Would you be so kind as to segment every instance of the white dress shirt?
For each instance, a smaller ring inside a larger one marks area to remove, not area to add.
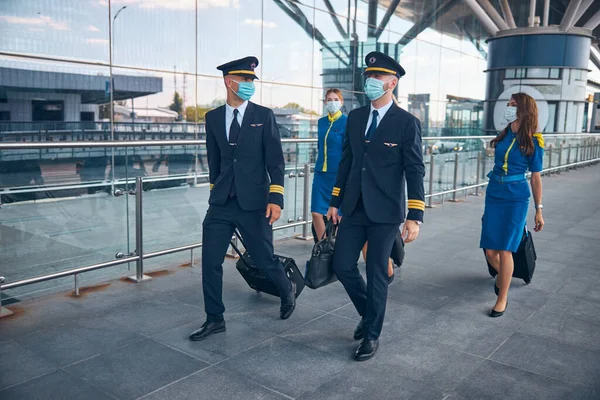
[[[227,140],[229,140],[229,133],[231,125],[233,121],[234,115],[234,110],[235,108],[226,103],[226,112],[225,117],[226,119],[225,123]],[[238,112],[237,120],[240,126],[241,127],[245,111],[248,105],[248,101],[246,101],[237,108]]]
[[[389,100],[391,101],[386,105],[379,108],[380,109],[375,109],[373,105],[371,104],[369,116],[367,123],[365,132],[365,136],[366,136],[372,121],[373,115],[373,110],[377,110],[378,114],[378,117],[376,122],[376,126],[378,127],[381,121],[387,112],[391,107],[393,103],[393,100]]]

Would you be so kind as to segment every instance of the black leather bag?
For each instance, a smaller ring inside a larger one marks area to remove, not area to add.
[[[393,263],[398,267],[402,266],[405,254],[404,243],[401,232],[400,230],[396,235],[392,249],[391,256]]]
[[[326,231],[323,238],[314,245],[310,260],[306,262],[305,281],[306,286],[312,289],[316,289],[327,285],[338,280],[333,270],[333,260],[335,241],[334,233],[337,227],[332,223],[327,221],[326,227]]]
[[[243,255],[232,240],[231,245],[240,257],[236,264],[236,268],[247,283],[249,287],[257,291],[280,297],[278,288],[262,269],[257,267],[246,250]],[[276,254],[282,264],[287,277],[291,281],[295,282],[296,286],[296,291],[295,296],[298,297],[304,288],[304,278],[296,264],[294,259]],[[239,232],[235,229],[235,234],[245,248],[246,246]]]
[[[514,268],[513,277],[521,279],[528,285],[531,281],[534,273],[537,256],[531,233],[525,228],[522,239],[517,252],[513,252]],[[493,277],[496,277],[497,273],[487,260],[487,256],[486,259],[489,274]],[[485,254],[485,248],[484,250],[484,256]]]

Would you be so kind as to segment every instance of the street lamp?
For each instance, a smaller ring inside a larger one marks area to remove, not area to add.
[[[128,7],[124,6],[120,8],[112,19],[112,21],[110,20],[111,10],[111,3],[109,0],[109,64],[110,86],[110,115],[111,137],[111,141],[114,141],[114,81],[112,68],[113,64],[113,36],[114,22],[121,11]],[[111,168],[112,172],[111,183],[111,194],[115,193],[114,187],[115,175],[115,163],[114,146],[111,150],[111,161],[112,163]]]

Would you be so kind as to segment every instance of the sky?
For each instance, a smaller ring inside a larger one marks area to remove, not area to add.
[[[136,71],[114,68],[114,74],[163,76],[163,92],[137,101],[138,106],[168,106],[175,88],[183,94],[183,73],[195,74],[197,58],[199,77],[186,76],[185,101],[189,106],[195,102],[195,87],[197,82],[198,104],[207,104],[226,95],[216,65],[248,55],[256,55],[260,61],[257,73],[261,79],[254,99],[269,106],[281,106],[292,101],[310,109],[321,110],[322,86],[322,60],[320,43],[314,41],[271,0],[198,0],[197,47],[196,40],[195,0],[112,0],[111,5],[113,17],[121,7],[126,6],[119,14],[113,26],[113,65],[140,68]],[[0,0],[0,51],[50,56],[70,60],[109,63],[109,27],[108,0]],[[472,43],[427,29],[403,49],[399,60],[408,73],[400,82],[399,95],[404,98],[410,93],[430,93],[433,105],[430,112],[433,119],[443,119],[443,101],[448,94],[479,99],[485,98],[485,61]],[[25,61],[0,57],[0,66],[109,75],[108,67]],[[314,8],[302,4],[298,6],[329,42],[343,40],[321,0],[307,0]],[[396,43],[411,26],[412,22],[393,17],[379,42]],[[331,0],[337,14],[346,15],[348,0]],[[359,0],[358,20],[366,20],[367,4]],[[357,31],[361,41],[366,40],[367,25],[359,21]],[[380,9],[378,13],[379,20],[383,17],[384,11]],[[346,26],[345,18],[340,17],[342,25]]]

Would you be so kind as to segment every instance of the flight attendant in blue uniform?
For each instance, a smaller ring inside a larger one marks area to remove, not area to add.
[[[395,104],[392,98],[393,92],[405,71],[396,60],[381,52],[371,52],[365,57],[366,70],[365,93],[371,101],[369,105],[351,111],[348,116],[346,138],[327,217],[340,222],[339,209],[344,213],[337,234],[333,264],[334,271],[346,290],[361,319],[354,332],[354,338],[361,341],[354,354],[356,361],[363,361],[372,358],[377,351],[385,314],[388,288],[388,261],[399,227],[403,223],[402,233],[407,244],[417,238],[425,209],[423,180],[424,172],[420,123],[418,119]],[[366,264],[366,283],[357,267],[357,261],[364,244],[369,241]],[[405,202],[405,181],[409,200]],[[408,215],[406,215],[406,203],[408,203]]]
[[[226,104],[206,113],[206,137],[210,187],[209,207],[203,223],[202,280],[206,321],[201,328],[190,335],[190,340],[198,341],[226,330],[224,315],[225,308],[222,298],[223,261],[234,230],[238,229],[244,239],[249,255],[277,287],[281,298],[280,319],[288,319],[295,308],[295,286],[287,277],[282,264],[274,254],[272,224],[280,218],[284,197],[284,159],[280,136],[273,111],[249,101],[254,92],[255,69],[258,65],[257,57],[246,57],[216,67],[223,73],[227,94]]]
[[[518,93],[511,96],[504,116],[509,124],[490,144],[495,150],[494,169],[488,174],[489,184],[486,193],[480,247],[486,250],[486,255],[489,262],[498,273],[495,284],[497,300],[489,315],[494,318],[503,315],[508,303],[507,298],[514,268],[512,253],[517,251],[524,233],[531,194],[527,183],[526,172],[531,171],[531,190],[533,194],[536,213],[534,231],[538,232],[543,229],[544,221],[542,214],[542,182],[540,173],[543,169],[544,141],[541,133],[537,133],[538,123],[538,109],[534,99],[527,94]]]
[[[342,113],[341,108],[343,105],[343,95],[339,89],[332,88],[326,91],[326,96],[325,105],[328,115],[318,120],[318,153],[316,162],[312,188],[311,208],[313,225],[316,235],[315,240],[321,239],[325,232],[325,216],[328,210],[332,192],[335,182],[339,163],[341,159],[342,153],[343,142],[346,131],[347,116]]]

